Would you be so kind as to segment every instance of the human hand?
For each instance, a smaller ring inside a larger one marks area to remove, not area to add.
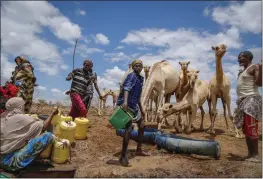
[[[125,111],[128,111],[128,107],[127,103],[125,103],[122,105],[122,109]]]
[[[59,113],[59,109],[56,107],[55,107],[52,112],[52,114],[53,116],[58,114]]]
[[[68,77],[67,76],[66,81],[70,81],[71,79],[72,78]]]

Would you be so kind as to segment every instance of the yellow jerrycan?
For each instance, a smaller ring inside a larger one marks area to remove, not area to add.
[[[31,114],[30,116],[34,118],[38,118],[38,115],[36,114]]]
[[[88,126],[89,120],[85,118],[75,118],[74,122],[76,123],[75,138],[76,139],[80,139],[78,140],[85,139],[86,139],[87,135]]]
[[[54,162],[59,164],[67,162],[70,156],[70,144],[69,140],[65,139],[58,139],[60,140],[55,140],[54,147],[53,145],[53,150],[51,160],[54,161]]]
[[[48,147],[41,152],[40,155],[41,158],[49,158],[51,154],[52,150],[53,144],[54,143],[50,144],[49,143]]]
[[[73,121],[71,116],[63,116],[62,114],[61,119],[61,121]]]
[[[76,128],[76,123],[72,121],[62,121],[60,124],[60,138],[69,140],[70,144],[75,141],[74,137]]]
[[[61,112],[62,111],[58,110],[58,114],[54,116],[53,117],[51,121],[51,123],[53,128],[53,132],[56,136],[60,136],[60,125],[59,125],[61,121]]]

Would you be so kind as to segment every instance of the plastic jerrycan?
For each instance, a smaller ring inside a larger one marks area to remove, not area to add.
[[[70,154],[70,149],[69,151],[70,145],[70,144],[69,140],[65,139],[58,139],[60,140],[55,140],[55,142],[53,146],[53,150],[51,160],[55,162],[55,163],[59,163],[59,164],[67,162],[69,158]]]
[[[38,115],[36,114],[31,114],[31,117],[36,118],[38,118]]]
[[[40,155],[41,158],[49,158],[51,154],[52,150],[53,144],[54,143],[50,144],[49,143],[48,147],[41,152]]]
[[[74,122],[76,123],[75,138],[76,139],[80,139],[80,140],[88,138],[87,137],[87,132],[89,120],[85,118],[75,118]]]
[[[60,125],[59,125],[61,121],[61,112],[62,111],[58,110],[58,114],[54,115],[51,121],[51,123],[53,127],[53,133],[58,136],[60,136]]]
[[[70,144],[75,141],[75,137],[74,139],[76,128],[76,123],[72,121],[63,121],[61,122],[60,123],[60,138],[69,140]]]
[[[133,113],[130,111],[125,112],[121,107],[117,107],[113,114],[112,115],[109,120],[110,124],[116,129],[122,129],[127,123],[133,119],[133,117],[135,117]]]

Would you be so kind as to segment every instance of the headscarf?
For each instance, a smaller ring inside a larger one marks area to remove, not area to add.
[[[244,51],[240,53],[239,56],[241,55],[245,55],[245,56],[249,57],[250,60],[254,59],[253,58],[253,54],[249,51]]]
[[[24,56],[17,56],[14,61],[16,62],[16,59],[19,58],[20,58],[21,62],[21,64],[26,63],[32,64],[27,60],[28,59]]]
[[[1,114],[1,146],[0,144],[1,149],[0,153],[2,154],[6,154],[12,152],[21,148],[25,146],[27,141],[33,138],[38,136],[42,131],[43,127],[43,121],[42,121],[38,119],[34,119],[33,117],[24,115],[24,105],[25,103],[23,99],[19,97],[13,97],[7,101],[5,107],[6,107],[6,111],[5,112]]]
[[[143,62],[141,60],[137,59],[135,60],[131,63],[132,67],[133,68],[136,64],[140,64],[143,65]]]

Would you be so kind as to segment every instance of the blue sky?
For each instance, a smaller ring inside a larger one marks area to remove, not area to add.
[[[167,58],[175,68],[179,70],[179,61],[191,61],[190,68],[200,69],[200,79],[209,81],[215,73],[215,58],[211,47],[223,43],[228,46],[228,51],[223,58],[223,66],[225,74],[229,77],[232,83],[231,95],[233,107],[236,99],[235,89],[237,73],[239,68],[236,62],[238,53],[249,48],[253,53],[255,63],[260,61],[262,45],[261,2],[217,2],[202,1],[188,2],[179,1],[159,2],[141,2],[137,1],[123,2],[95,2],[75,1],[69,2],[50,1],[24,2],[15,1],[11,2],[4,2],[1,11],[1,36],[2,40],[1,61],[1,82],[9,78],[14,67],[14,56],[25,55],[34,64],[37,83],[41,86],[35,90],[35,98],[57,101],[64,101],[67,97],[62,93],[70,88],[70,82],[66,82],[65,78],[72,69],[72,59],[74,42],[78,37],[79,41],[77,47],[75,61],[75,67],[81,67],[84,58],[91,58],[94,62],[94,69],[98,74],[99,88],[106,88],[116,89],[118,84],[127,68],[130,61],[137,58],[141,59],[147,65]]]

